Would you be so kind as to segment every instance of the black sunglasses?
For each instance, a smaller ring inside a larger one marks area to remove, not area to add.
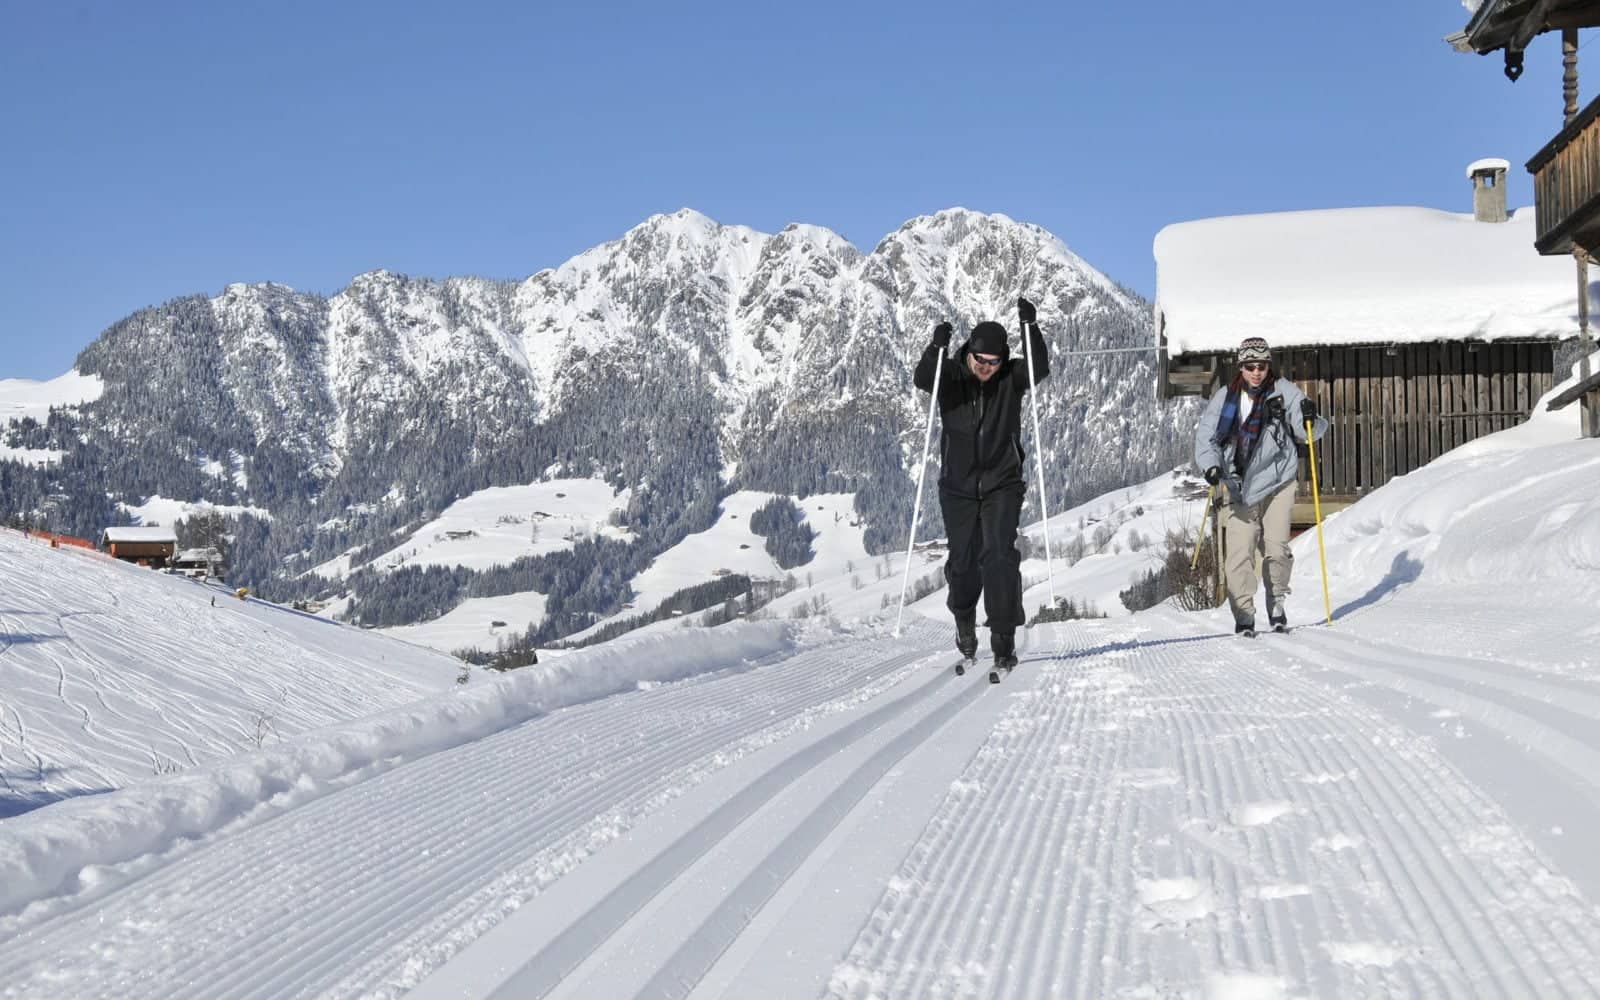
[[[1253,372],[1258,371],[1266,371],[1269,367],[1268,363],[1255,362],[1243,364],[1240,366],[1243,371]]]
[[[995,367],[1003,363],[1001,358],[974,354],[970,356],[975,363],[984,367]]]

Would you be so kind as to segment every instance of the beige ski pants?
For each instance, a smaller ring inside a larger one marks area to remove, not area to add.
[[[1253,506],[1229,503],[1224,518],[1224,575],[1229,604],[1236,625],[1255,625],[1255,596],[1259,581],[1256,563],[1258,550],[1265,569],[1268,615],[1281,614],[1283,603],[1289,594],[1293,557],[1289,545],[1290,527],[1296,484],[1291,482]]]

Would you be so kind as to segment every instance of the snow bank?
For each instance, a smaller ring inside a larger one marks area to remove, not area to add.
[[[44,897],[72,892],[87,882],[106,877],[96,867],[131,863],[142,857],[182,849],[184,842],[237,821],[253,821],[336,790],[358,771],[386,769],[503,730],[559,708],[615,694],[646,683],[671,681],[749,663],[794,648],[793,625],[774,621],[732,623],[716,629],[616,641],[519,671],[494,684],[307,734],[281,745],[180,775],[100,795],[71,799],[0,823],[0,913],[13,913]]]
[[[1600,497],[1593,485],[1600,480],[1600,442],[1580,438],[1576,405],[1553,413],[1545,409],[1548,394],[1525,424],[1467,443],[1420,469],[1392,481],[1327,522],[1326,535],[1330,574],[1351,596],[1387,577],[1406,582],[1421,580],[1450,585],[1515,583],[1520,587],[1557,584],[1577,599],[1587,593],[1600,599]],[[1315,535],[1306,532],[1295,544],[1301,566],[1314,566],[1317,556]],[[1551,396],[1571,385],[1570,380],[1553,390]]]

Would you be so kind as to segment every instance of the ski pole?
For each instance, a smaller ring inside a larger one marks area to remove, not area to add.
[[[1316,455],[1313,434],[1313,420],[1307,419],[1305,423],[1313,490],[1314,508],[1325,605],[1326,620],[1328,625],[1332,625],[1331,602],[1327,575],[1326,554],[1322,525]]]
[[[899,608],[893,635],[898,639],[901,634],[901,621],[903,614],[916,532],[919,520],[923,486],[931,439],[932,423],[939,396],[939,390],[945,353],[942,347],[937,358],[935,376],[929,406],[924,448],[918,471],[913,516],[908,544]]]
[[[1207,501],[1203,511],[1193,557],[1191,561],[1191,573],[1197,568],[1199,556],[1202,548],[1207,523],[1209,519],[1210,511],[1215,498],[1216,488],[1213,484],[1208,489]]]
[[[1028,370],[1036,455],[1039,475],[1039,497],[1049,585],[1050,608],[1054,608],[1056,604],[1053,576],[1053,564],[1051,559],[1044,464],[1043,459],[1043,444],[1039,428],[1038,410],[1034,371],[1031,356],[1031,339],[1028,329],[1029,324],[1023,321],[1022,327],[1025,361]]]

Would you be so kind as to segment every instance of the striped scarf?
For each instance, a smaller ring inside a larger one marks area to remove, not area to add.
[[[1231,438],[1235,445],[1234,459],[1237,471],[1242,476],[1260,438],[1265,421],[1265,400],[1273,394],[1277,375],[1271,372],[1258,388],[1252,389],[1245,383],[1242,374],[1236,376],[1229,386],[1213,440],[1219,443]],[[1241,392],[1248,393],[1252,402],[1251,410],[1242,422],[1238,420]]]

